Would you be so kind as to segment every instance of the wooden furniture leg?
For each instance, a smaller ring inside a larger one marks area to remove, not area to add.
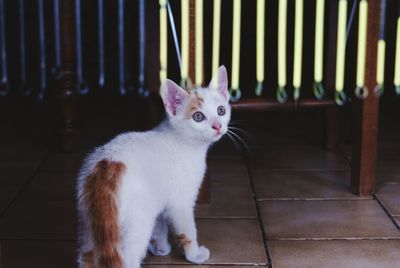
[[[326,84],[326,94],[333,97],[335,90],[335,77],[336,55],[337,22],[337,17],[338,5],[337,1],[327,1],[327,7],[329,11],[329,22],[327,50],[327,62],[325,70]],[[336,107],[328,108],[325,111],[325,145],[326,149],[331,150],[336,150],[340,144],[341,133],[340,116],[340,108]]]
[[[353,192],[361,196],[369,196],[373,194],[375,190],[376,180],[377,144],[378,127],[379,99],[373,92],[376,83],[377,49],[377,43],[379,35],[380,0],[369,0],[368,17],[368,27],[366,61],[366,66],[365,85],[369,91],[367,99],[361,100],[354,98],[353,105],[352,143],[351,176],[351,187]]]
[[[61,151],[70,152],[76,150],[78,146],[79,136],[79,131],[76,124],[78,115],[76,84],[75,59],[75,30],[74,25],[75,21],[74,10],[74,1],[65,0],[61,0],[61,43],[62,63],[58,81],[56,83],[56,99],[58,104],[62,127],[59,129],[60,147]]]
[[[150,129],[157,125],[161,119],[163,111],[162,105],[160,106],[157,100],[160,85],[159,76],[160,65],[159,58],[159,1],[148,1],[146,4],[146,18],[145,22],[148,30],[146,33],[146,42],[147,46],[145,50],[145,59],[146,63],[145,65],[146,75],[145,79],[146,85],[150,92],[150,96],[145,99],[146,113],[144,125],[145,129]]]

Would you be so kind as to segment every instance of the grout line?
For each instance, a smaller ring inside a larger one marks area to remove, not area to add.
[[[388,210],[384,205],[383,203],[375,193],[373,196],[374,198],[382,209],[392,222],[399,231],[400,229],[399,223],[398,225],[396,221],[397,220],[395,220],[393,215],[391,215],[391,214]]]
[[[388,181],[386,182],[381,180],[380,183],[382,183],[382,187],[384,185],[395,185],[400,184],[400,182],[396,181]]]
[[[0,213],[0,218],[4,217],[3,216],[8,210],[11,206],[20,196],[24,190],[31,181],[38,173],[42,167],[48,159],[53,151],[54,150],[49,150],[37,166],[33,172],[29,177],[21,186],[18,191],[14,196],[8,203]]]
[[[378,240],[384,241],[391,240],[395,241],[399,241],[400,237],[350,237],[348,238],[271,238],[268,240],[273,241],[360,241],[371,240],[380,241]]]
[[[308,169],[298,168],[294,169],[292,168],[288,169],[282,168],[254,168],[253,170],[256,172],[260,171],[269,172],[269,171],[276,172],[289,172],[287,173],[294,172],[319,172],[323,173],[326,172],[326,173],[330,172],[347,173],[351,171],[348,169],[339,169],[327,168],[323,169],[315,168],[306,168]]]
[[[253,170],[256,172],[262,171],[267,172],[312,172],[349,172],[350,170],[351,169],[335,168],[254,168]]]
[[[205,217],[199,216],[201,217],[196,216],[195,219],[200,219],[198,220],[203,219],[201,220],[206,219],[257,219],[257,216],[203,216]]]
[[[239,268],[245,266],[264,267],[265,267],[269,266],[263,263],[204,263],[200,264],[201,267],[206,266],[216,266],[233,267],[237,267]],[[197,266],[196,264],[186,263],[166,263],[151,261],[149,261],[142,264],[143,267],[155,265],[160,266],[168,266],[166,267],[174,266],[178,266],[176,267],[183,266],[191,266],[195,267]]]
[[[335,198],[336,197],[330,198],[298,198],[292,197],[294,198],[257,198],[258,203],[259,202],[270,201],[357,201],[374,200],[374,198],[370,197],[356,197],[350,198],[352,197],[344,198],[346,197],[340,198],[341,197]]]
[[[259,226],[261,233],[263,241],[265,253],[267,258],[267,267],[272,268],[272,259],[268,246],[268,241],[262,220],[261,215],[260,209],[258,204],[255,192],[255,186],[253,182],[252,175],[246,156],[243,156],[246,165],[250,183],[250,185],[252,192],[253,202],[256,210],[258,221]]]
[[[50,241],[69,242],[78,242],[78,238],[68,238],[56,237],[52,238],[34,237],[24,237],[26,238],[18,237],[0,237],[0,241]]]
[[[219,186],[223,186],[227,185],[232,186],[230,185],[239,186],[247,186],[251,183],[249,182],[210,182],[210,185]]]

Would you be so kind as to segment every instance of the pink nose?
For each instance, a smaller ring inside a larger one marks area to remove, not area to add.
[[[216,121],[216,122],[213,123],[212,128],[218,131],[219,132],[222,126],[221,123]]]

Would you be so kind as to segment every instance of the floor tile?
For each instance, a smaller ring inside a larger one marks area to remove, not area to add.
[[[9,208],[6,212],[0,219],[0,238],[17,239],[76,239],[77,235],[77,222],[76,207],[73,202],[31,201],[22,201],[16,200]]]
[[[233,217],[237,218],[256,217],[256,212],[254,202],[252,195],[251,189],[249,185],[233,184],[234,185],[222,184],[210,184],[210,204],[202,204],[196,206],[196,217],[201,218],[210,218]]]
[[[400,148],[400,139],[397,139],[397,141],[387,141],[379,142],[378,145],[378,151],[377,149],[378,155],[378,161],[383,162],[400,161],[400,154],[399,156]],[[397,133],[398,136],[400,136],[400,133]]]
[[[24,268],[28,267],[37,268],[67,268],[76,267],[76,257],[75,255],[77,247],[74,241],[62,241],[52,240],[48,241],[42,240],[2,240],[0,243],[0,267],[5,268]]]
[[[396,216],[400,216],[400,183],[395,183],[397,184],[386,184],[378,188],[376,195],[383,205],[388,211],[391,215]]]
[[[271,146],[259,147],[250,153],[248,162],[252,170],[258,169],[277,170],[348,170],[349,167],[344,157],[334,152],[325,150],[323,147],[306,145],[294,146],[283,145],[278,147],[269,147]]]
[[[329,198],[335,199],[336,198],[357,199],[359,197],[351,193],[350,185],[350,175],[348,171],[282,171],[260,170],[255,170],[251,172],[257,199],[284,199]]]
[[[258,223],[255,219],[198,219],[197,222],[198,235],[200,243],[208,247],[211,253],[211,257],[205,264],[241,264],[245,265],[254,264],[266,264],[266,258],[262,239]],[[161,257],[149,256],[145,261],[146,264],[187,264],[182,255],[175,247],[170,256]]]
[[[383,143],[395,143],[399,142],[400,129],[398,125],[398,118],[394,119],[391,113],[388,117],[386,113],[386,116],[380,116],[380,125],[381,125],[379,130],[379,146]],[[380,114],[383,115],[385,114]]]
[[[255,265],[250,266],[242,265],[235,265],[231,266],[223,265],[199,265],[195,264],[181,265],[177,265],[169,264],[171,265],[163,264],[158,265],[152,264],[143,265],[143,268],[165,268],[163,267],[172,268],[247,268],[264,267],[262,266],[266,267],[266,265],[259,265],[255,266]]]
[[[352,268],[356,267],[371,268],[381,267],[390,268],[395,268],[399,267],[400,259],[400,240],[332,240],[330,241],[271,241],[268,243],[273,265],[275,267],[318,268],[322,267],[327,268]]]
[[[393,223],[375,200],[333,200],[327,201],[265,201],[259,202],[260,210],[266,234],[269,239],[289,239],[312,238],[383,238],[400,237],[400,233],[396,228]]]
[[[39,161],[19,161],[16,160],[12,161],[0,161],[0,168],[1,172],[0,177],[0,187],[17,187],[21,186],[27,182],[31,177],[37,169],[39,165]]]
[[[247,118],[242,119],[248,119],[243,122],[244,128],[248,128],[251,134],[254,130],[265,133],[268,136],[288,137],[294,140],[307,140],[307,138],[312,138],[311,140],[322,140],[324,136],[324,113],[313,110],[296,110],[295,112],[292,110],[287,110],[271,111],[255,113],[249,113]],[[268,141],[268,137],[264,139]]]
[[[72,173],[62,172],[49,172],[43,171],[36,174],[26,186],[20,195],[19,200],[26,201],[50,201],[48,202],[57,201],[74,201],[76,197],[76,174]]]
[[[377,166],[377,179],[378,183],[392,182],[396,182],[400,183],[400,171],[399,160],[395,160],[397,161],[378,161]]]
[[[249,177],[247,168],[244,159],[210,159],[208,162],[208,170],[210,178],[210,183],[230,183],[228,184],[237,183],[249,183]]]
[[[290,145],[294,146],[299,145],[303,145],[305,144],[315,146],[320,144],[321,138],[317,139],[307,133],[291,132],[285,133],[281,131],[277,130],[268,131],[264,130],[260,131],[261,130],[250,130],[249,134],[253,141],[252,146],[254,148],[262,147],[266,146],[270,147],[278,147],[284,145]]]
[[[393,218],[396,223],[398,228],[400,228],[400,216],[395,216],[397,217],[393,217]]]
[[[65,153],[61,153],[55,152],[50,155],[48,159],[41,168],[40,171],[51,171],[62,172],[77,173],[81,165],[84,158],[84,155],[77,153],[69,154]]]
[[[80,141],[79,148],[78,148],[76,153],[77,153],[84,157],[86,155],[94,150],[95,148],[104,144],[110,140],[111,139],[107,137],[107,138],[103,136],[102,138],[94,138],[82,137]]]
[[[1,150],[0,153],[0,161],[31,161],[40,160],[45,157],[48,152],[51,148],[47,144],[35,143],[34,141],[18,140],[13,140],[8,142],[2,142],[0,145]]]
[[[235,147],[234,143],[232,143],[226,135],[223,139],[212,145],[209,151],[208,156],[210,159],[238,159],[242,158],[242,149],[237,147]]]
[[[0,190],[0,213],[1,215],[4,210],[12,201],[18,193],[19,191],[19,187],[1,187]]]

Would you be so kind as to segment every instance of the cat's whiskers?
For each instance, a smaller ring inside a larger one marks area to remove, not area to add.
[[[229,133],[229,131],[225,134],[227,134],[229,138],[233,143],[236,149],[240,151],[242,150],[242,149],[239,143],[235,140],[234,136],[231,136],[233,135]]]
[[[242,134],[251,141],[253,141],[253,139],[249,133],[249,132],[245,130],[238,127],[236,127],[229,125],[228,128],[229,129],[233,131],[234,130],[238,131],[240,133],[237,133],[237,134],[241,133],[239,134]]]
[[[250,150],[249,147],[245,141],[236,133],[231,129],[228,128],[228,132],[226,133],[229,133],[233,135],[232,137],[235,137],[243,146],[244,147],[245,147],[247,152],[251,151]]]

